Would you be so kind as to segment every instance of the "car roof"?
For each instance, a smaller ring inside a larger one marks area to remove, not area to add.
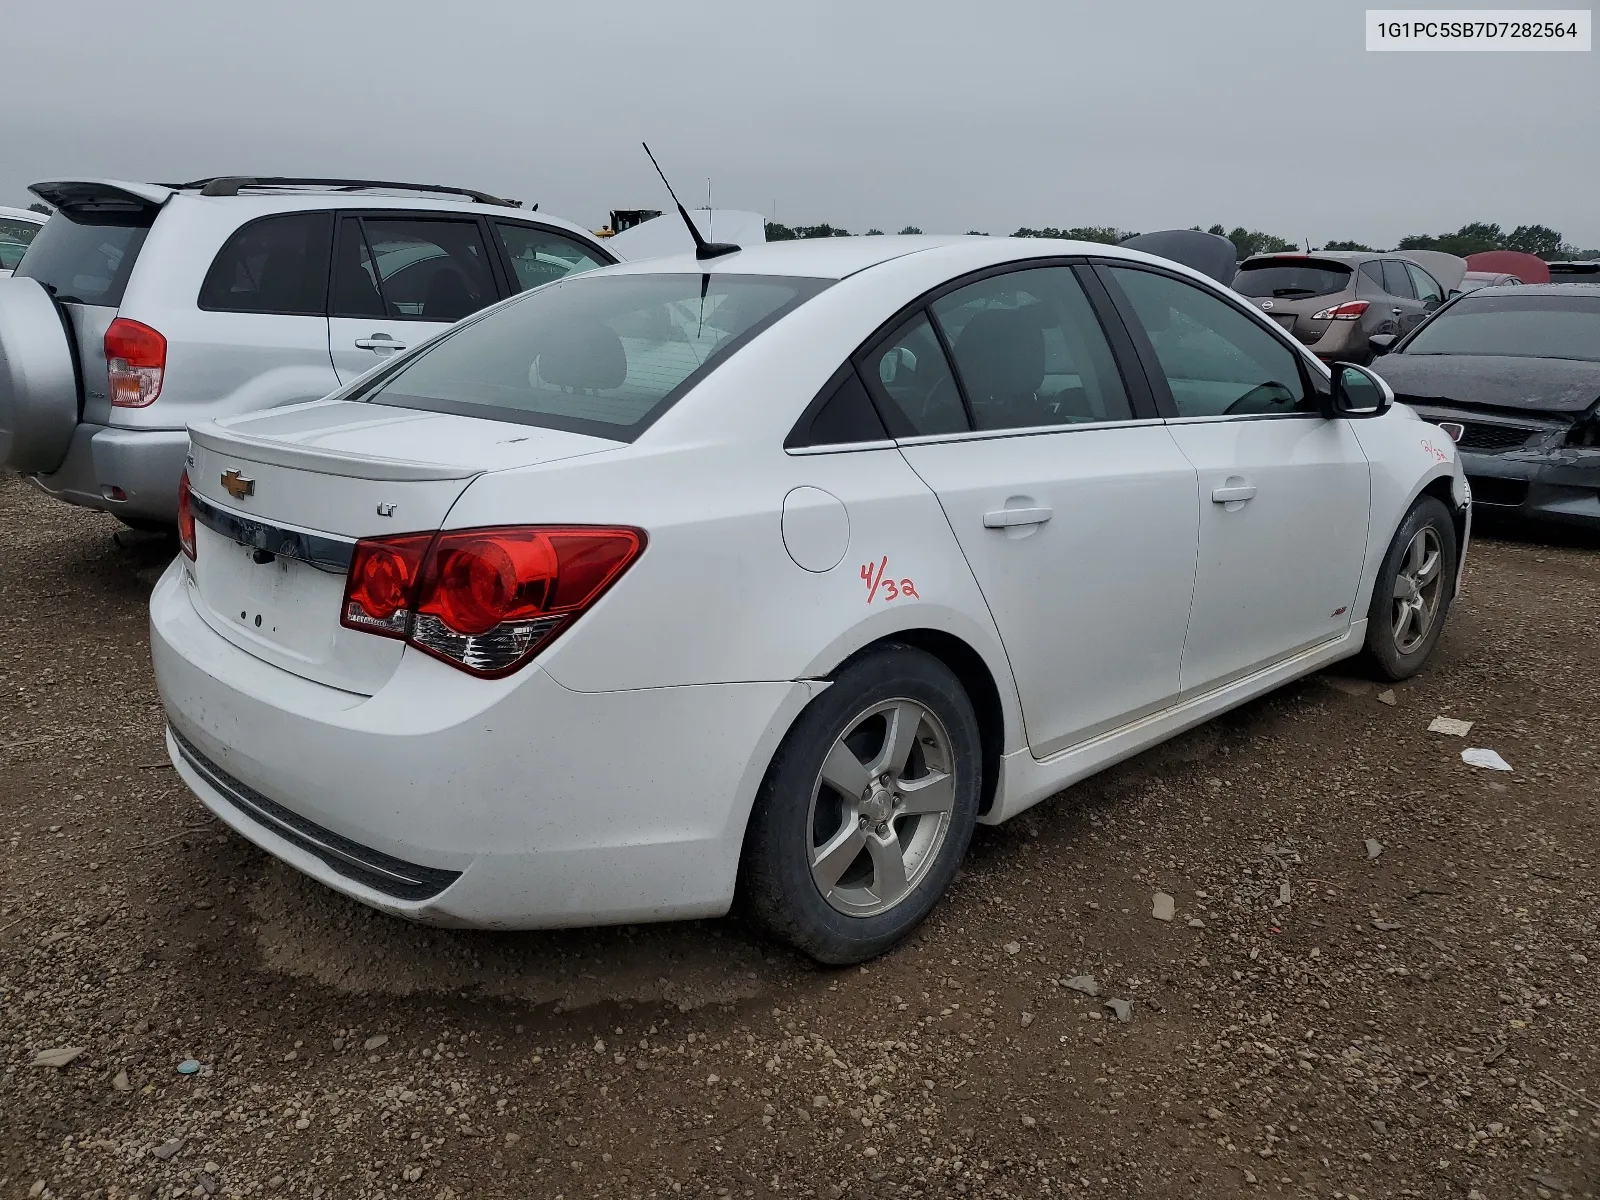
[[[1493,285],[1475,290],[1467,296],[1476,296],[1505,287],[1508,293],[1513,292],[1519,297],[1560,296],[1571,296],[1576,292],[1590,294],[1600,299],[1600,282],[1580,282],[1575,280],[1571,282],[1523,285],[1512,287],[1505,285]]]
[[[1373,259],[1405,257],[1405,253],[1400,251],[1391,252],[1339,251],[1284,251],[1256,254],[1246,259],[1242,265],[1258,264],[1274,260],[1301,260],[1314,259],[1356,264]]]
[[[0,217],[16,220],[23,220],[42,225],[48,220],[48,215],[39,213],[35,211],[4,206],[0,206]]]
[[[990,237],[979,235],[877,235],[789,240],[763,243],[706,261],[687,254],[634,261],[602,269],[609,274],[636,273],[738,274],[801,277],[839,280],[866,269],[904,258],[960,248],[966,257],[974,250],[989,250],[978,256],[996,264],[1026,258],[1089,254],[1161,263],[1189,274],[1197,274],[1180,265],[1142,253],[1107,244],[1051,239]]]
[[[400,209],[472,213],[512,220],[529,221],[580,234],[587,242],[598,242],[593,232],[576,222],[513,205],[480,203],[457,193],[405,191],[405,184],[350,191],[291,185],[278,186],[265,185],[232,195],[206,196],[197,188],[111,179],[79,179],[36,184],[32,187],[78,186],[91,187],[110,194],[125,193],[131,199],[160,207],[172,202],[214,205],[239,215],[242,221],[274,213],[336,209]]]

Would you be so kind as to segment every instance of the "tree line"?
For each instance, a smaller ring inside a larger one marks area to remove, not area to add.
[[[1400,239],[1393,250],[1438,250],[1464,257],[1475,253],[1500,249],[1526,252],[1547,260],[1600,259],[1600,249],[1584,249],[1566,241],[1560,232],[1544,225],[1520,225],[1507,232],[1499,223],[1471,222],[1452,233],[1410,235]],[[1263,231],[1214,224],[1203,231],[1230,239],[1240,261],[1255,254],[1295,251],[1302,245]],[[1109,227],[1023,227],[1016,230],[1012,237],[1066,239],[1115,245],[1135,232]],[[849,230],[829,224],[789,226],[769,220],[765,226],[768,241],[850,236]],[[1330,251],[1388,252],[1383,248],[1351,240],[1332,240],[1315,249]],[[909,225],[898,231],[902,234],[921,234],[922,229]],[[881,235],[884,231],[875,227],[866,231],[866,236]],[[968,230],[969,234],[985,235],[984,231]]]

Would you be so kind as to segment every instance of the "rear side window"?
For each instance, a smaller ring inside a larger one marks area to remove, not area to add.
[[[696,274],[580,275],[565,278],[464,325],[376,382],[362,398],[380,404],[519,422],[629,442],[746,340],[827,286],[825,281],[806,278]]]
[[[204,310],[320,316],[325,312],[332,222],[330,213],[294,213],[257,220],[237,231],[218,253],[202,286],[198,306]]]
[[[121,304],[127,283],[154,217],[155,209],[136,213],[78,213],[65,209],[58,211],[33,240],[15,272],[16,276],[35,279],[60,301],[115,308]]]
[[[1233,283],[1233,289],[1242,295],[1254,298],[1272,297],[1289,299],[1333,294],[1344,290],[1349,285],[1351,273],[1349,267],[1334,262],[1312,261],[1285,263],[1269,260],[1243,263]]]
[[[972,412],[974,428],[985,431],[1132,419],[1133,413],[1110,347],[1073,271],[1067,267],[1048,267],[1013,272],[982,279],[934,301],[933,312],[949,345]]]
[[[867,381],[876,388],[885,405],[886,420],[893,416],[897,436],[937,435],[968,431],[969,424],[961,396],[945,354],[925,312],[919,311],[868,352],[862,365]]]
[[[41,226],[37,223],[11,218],[0,217],[0,269],[13,270],[19,263],[27,248],[37,234]]]
[[[1403,298],[1416,298],[1404,263],[1394,260],[1383,260],[1381,264],[1384,291],[1391,295]]]
[[[495,221],[496,231],[513,269],[518,291],[527,290],[577,272],[587,271],[604,264],[600,258],[576,240],[533,226]]]

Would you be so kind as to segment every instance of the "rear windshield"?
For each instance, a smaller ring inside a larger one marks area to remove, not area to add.
[[[65,209],[57,212],[36,235],[16,271],[16,276],[36,279],[60,301],[107,307],[119,307],[135,261],[145,239],[154,210],[147,215],[114,214],[76,215]]]
[[[1299,261],[1288,263],[1273,261],[1262,261],[1255,263],[1247,262],[1242,265],[1232,285],[1236,292],[1249,297],[1299,298],[1326,295],[1343,291],[1348,285],[1351,273],[1350,267],[1341,264],[1321,261]]]
[[[382,404],[512,421],[630,442],[740,344],[827,286],[827,281],[807,278],[694,274],[572,276],[533,291],[457,329],[393,373],[379,378],[360,398]]]
[[[1441,354],[1549,358],[1600,362],[1600,294],[1562,296],[1542,295],[1530,296],[1509,292],[1479,292],[1460,299],[1419,330],[1402,352],[1417,355]]]

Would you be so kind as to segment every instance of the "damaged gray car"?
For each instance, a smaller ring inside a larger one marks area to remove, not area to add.
[[[1373,367],[1392,386],[1397,398],[1455,438],[1477,505],[1488,511],[1600,528],[1600,287],[1583,283],[1481,288],[1451,301],[1402,341],[1383,334],[1371,339],[1374,352],[1383,355]]]

